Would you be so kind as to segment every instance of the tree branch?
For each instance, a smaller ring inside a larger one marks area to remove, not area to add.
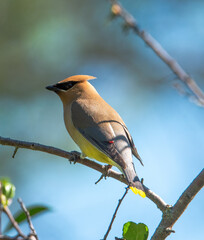
[[[124,20],[126,28],[130,28],[151,48],[162,61],[166,63],[169,67],[176,75],[191,91],[196,97],[197,102],[203,107],[204,107],[204,94],[197,84],[196,83],[193,78],[190,77],[186,72],[178,63],[174,58],[170,56],[168,52],[164,49],[158,41],[152,37],[149,33],[145,31],[140,29],[135,18],[125,9],[122,7],[120,3],[116,0],[110,0],[112,6],[111,11],[114,16],[118,16],[122,18]]]
[[[21,238],[26,239],[26,237],[23,233],[18,225],[18,224],[15,220],[12,214],[11,213],[9,208],[7,207],[9,206],[4,206],[3,210],[4,212],[8,217],[13,226],[16,230],[18,232],[18,236],[23,237]]]
[[[30,214],[23,202],[19,197],[18,201],[27,218],[27,222],[28,222],[31,233],[30,232],[30,237],[31,235],[35,237],[33,238],[36,240],[38,240],[38,237],[34,227],[32,223]]]
[[[119,199],[118,204],[116,208],[110,223],[107,231],[105,235],[104,236],[103,240],[106,240],[111,229],[114,221],[116,217],[116,215],[121,204],[123,200],[127,194],[129,189],[129,186],[128,186],[125,191],[125,192],[122,197],[123,198]]]
[[[16,148],[24,148],[48,153],[50,154],[59,156],[70,160],[70,162],[76,162],[91,168],[103,174],[107,174],[106,166],[100,164],[86,158],[82,160],[78,155],[77,159],[73,159],[73,154],[69,152],[67,152],[58,148],[53,147],[40,144],[32,142],[21,141],[8,138],[5,138],[0,136],[0,144],[3,145],[12,146]],[[144,189],[145,189],[146,195],[152,202],[154,202],[161,211],[164,212],[167,206],[167,204],[161,198],[147,187],[143,185]],[[111,177],[127,185],[128,185],[127,181],[124,176],[124,175],[117,172],[109,168],[107,177]]]
[[[182,214],[198,192],[199,192],[204,185],[204,168],[200,173],[193,181],[183,193],[173,207],[166,209],[166,210],[163,214],[162,220],[161,221],[155,232],[152,237],[151,240],[164,240],[169,235],[173,232],[172,228],[175,223]]]
[[[20,237],[18,236],[20,235],[18,235],[14,237],[4,236],[0,236],[0,240],[24,240],[24,238]]]

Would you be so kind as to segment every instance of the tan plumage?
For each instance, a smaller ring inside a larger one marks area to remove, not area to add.
[[[72,138],[80,148],[83,155],[114,166],[118,167],[122,173],[124,173],[133,192],[138,193],[143,197],[145,197],[144,189],[137,176],[132,159],[132,154],[134,154],[139,160],[142,163],[141,159],[138,154],[133,142],[132,138],[125,124],[117,112],[108,104],[103,100],[93,86],[87,81],[96,78],[88,75],[75,75],[77,76],[72,76],[51,86],[48,86],[47,89],[54,91],[58,94],[62,101],[64,110],[64,119],[67,130]]]

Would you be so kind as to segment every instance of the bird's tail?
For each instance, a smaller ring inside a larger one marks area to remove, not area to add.
[[[142,197],[145,198],[146,196],[144,189],[139,189],[139,184],[142,186],[141,182],[139,181],[136,183],[137,187],[131,186],[130,185],[130,189],[134,192],[132,193],[138,194]]]
[[[142,197],[145,198],[146,196],[144,188],[137,175],[134,169],[126,169],[125,168],[124,173],[129,183],[130,189],[134,192],[132,193],[138,194]]]

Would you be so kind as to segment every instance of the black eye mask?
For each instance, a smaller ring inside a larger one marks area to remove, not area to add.
[[[70,82],[59,83],[55,85],[56,88],[66,91],[74,86],[77,82],[73,81],[68,81]]]

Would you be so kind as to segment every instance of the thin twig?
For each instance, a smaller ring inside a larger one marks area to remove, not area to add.
[[[102,173],[100,177],[95,183],[96,184],[98,184],[104,177],[104,175]]]
[[[38,240],[38,237],[34,227],[31,220],[30,214],[23,202],[19,197],[18,201],[22,209],[26,215],[27,219],[31,232],[31,234],[35,236],[36,240]]]
[[[0,240],[23,240],[25,239],[18,235],[13,237],[7,236],[0,236]]]
[[[15,228],[19,235],[20,236],[24,239],[28,238],[23,234],[23,233],[19,227],[17,222],[15,220],[12,214],[11,213],[9,208],[7,207],[9,206],[4,206],[3,210],[8,217],[14,228]]]
[[[151,240],[164,240],[169,235],[173,232],[175,232],[172,228],[175,223],[182,214],[189,204],[193,199],[195,196],[201,189],[204,185],[204,168],[199,174],[186,189],[177,201],[174,206],[166,210],[163,215],[162,219],[160,223],[152,237]]]
[[[124,20],[126,28],[130,28],[131,29],[149,46],[164,63],[166,63],[169,67],[176,75],[191,91],[196,97],[197,98],[197,102],[203,107],[204,107],[204,94],[197,84],[196,83],[194,79],[189,76],[186,72],[178,63],[174,58],[170,56],[168,52],[163,48],[159,42],[155,39],[147,32],[139,28],[138,24],[136,20],[127,10],[122,7],[120,3],[116,0],[110,0],[112,6],[111,9],[112,13],[116,16],[120,17]]]
[[[129,189],[129,185],[126,189],[124,194],[120,200],[119,198],[119,201],[114,213],[109,226],[107,231],[103,239],[104,240],[106,240],[110,231],[112,227],[112,225],[116,217],[116,215],[121,204],[123,200],[127,194]]]
[[[106,181],[106,177],[109,175],[109,171],[112,167],[112,165],[104,165],[105,171],[105,173],[102,173],[102,174],[99,179],[94,183],[97,184],[104,178]]]
[[[11,146],[33,150],[49,153],[50,154],[59,156],[71,160],[69,161],[73,161],[73,155],[69,152],[67,152],[58,148],[53,147],[40,144],[32,142],[29,142],[11,139],[9,138],[5,138],[0,136],[0,144],[3,145]],[[111,169],[108,170],[108,174],[107,174],[107,170],[106,166],[105,166],[93,161],[86,158],[82,159],[78,158],[76,162],[91,168],[103,174],[105,174],[109,177],[111,177],[127,185],[129,184],[123,174],[121,174]],[[147,197],[153,202],[157,205],[157,206],[162,212],[165,211],[167,204],[156,194],[144,185],[145,192]]]
[[[0,236],[0,240],[25,240],[23,238],[18,235],[14,237],[4,236]]]
[[[15,147],[14,152],[12,156],[12,158],[15,158],[15,156],[18,150],[18,147]]]

